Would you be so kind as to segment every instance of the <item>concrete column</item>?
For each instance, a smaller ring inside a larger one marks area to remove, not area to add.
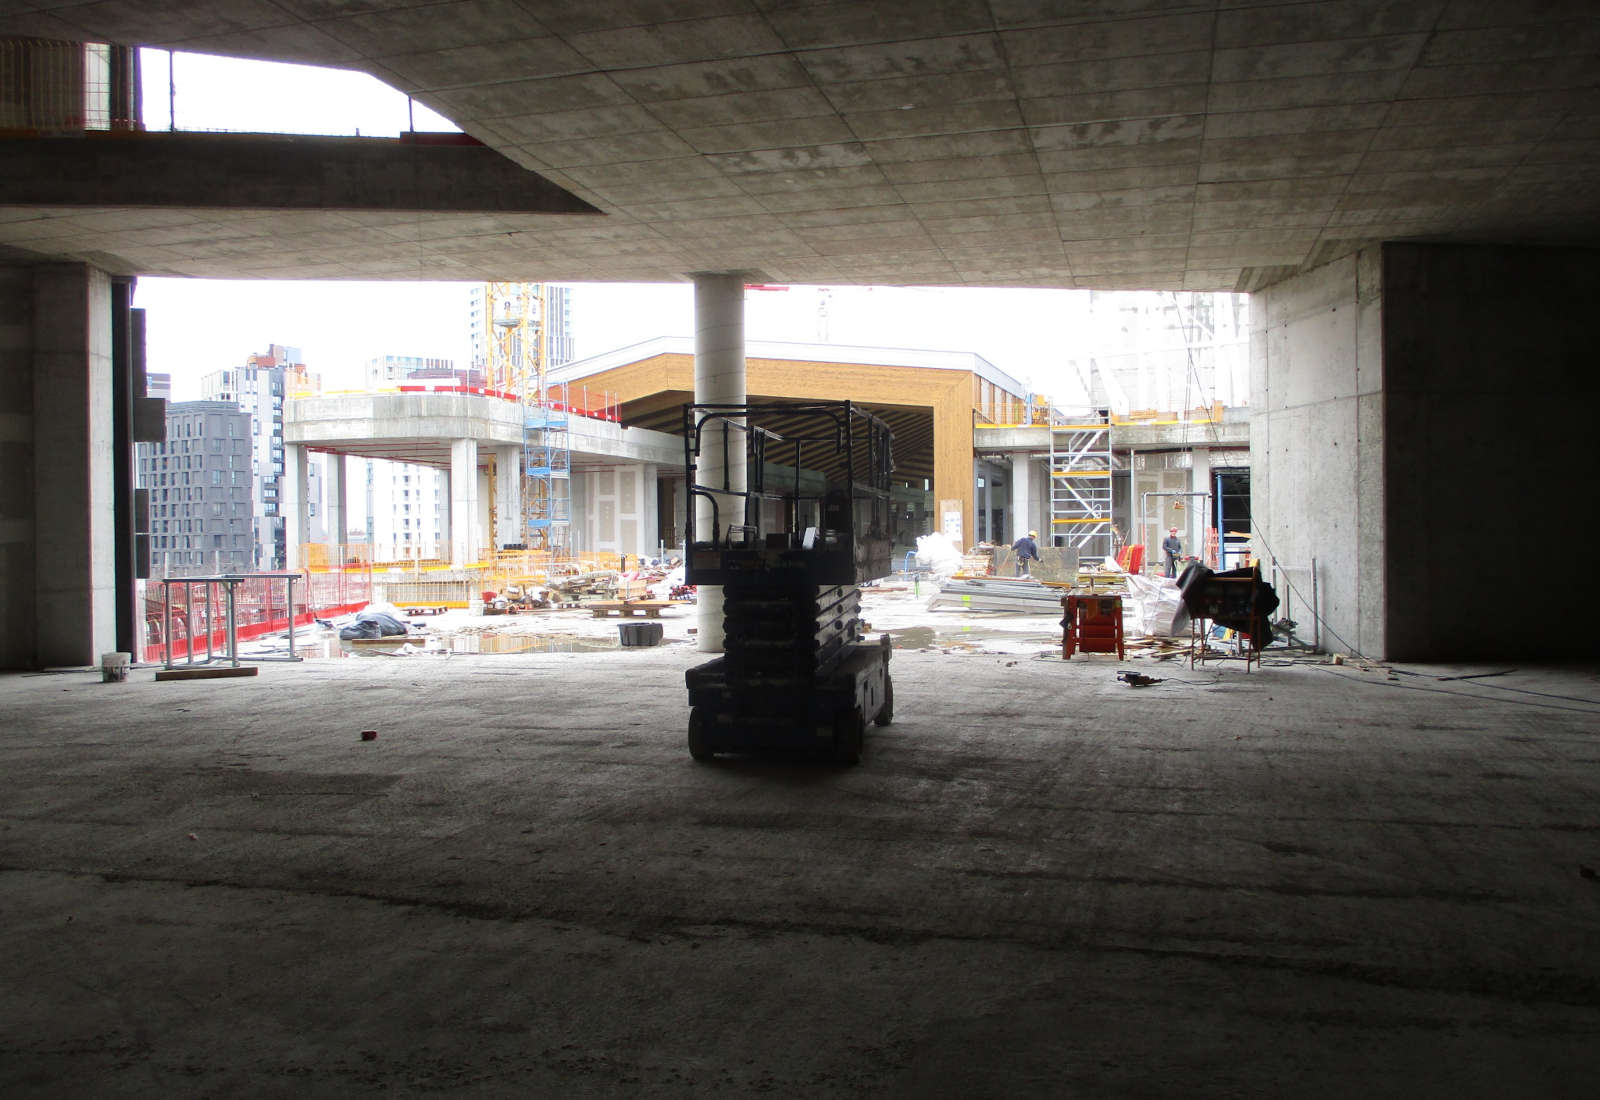
[[[499,529],[493,539],[496,550],[507,544],[525,544],[528,538],[522,520],[522,450],[519,445],[496,447],[496,506]]]
[[[477,444],[473,439],[452,440],[450,481],[451,491],[450,530],[451,562],[452,568],[462,568],[476,559],[482,543],[479,527]]]
[[[1032,457],[1026,453],[1014,455],[1011,468],[1010,503],[1011,521],[1010,542],[1013,542],[1034,527],[1034,511],[1031,500]],[[1042,537],[1041,546],[1050,545],[1049,537]]]
[[[324,487],[326,496],[324,517],[328,540],[332,545],[341,546],[347,542],[348,516],[348,500],[346,460],[343,454],[331,453],[326,456],[326,468]]]
[[[440,470],[439,503],[440,535],[439,543],[435,548],[435,556],[442,560],[449,551],[451,545],[454,516],[452,505],[452,479],[450,470]]]
[[[744,283],[741,275],[725,273],[698,273],[693,276],[695,285],[695,401],[699,403],[743,403],[747,400],[744,349]],[[715,653],[723,649],[723,600],[720,586],[700,586],[697,596],[697,635],[699,651]],[[711,502],[697,498],[695,522],[697,540],[722,539],[730,523],[742,523],[741,497],[721,496],[718,502],[720,531],[714,529]],[[713,429],[704,434],[698,475],[701,483],[721,484],[724,476],[721,433]],[[741,433],[728,439],[730,454],[735,460],[727,474],[729,489],[742,490],[746,487],[746,469],[743,459],[745,441]]]
[[[4,388],[30,402],[1,420],[15,418],[28,427],[20,449],[32,462],[9,467],[16,472],[32,466],[32,484],[19,490],[32,498],[31,521],[14,529],[33,543],[18,575],[5,571],[3,606],[15,598],[25,611],[25,640],[8,647],[0,664],[14,668],[96,664],[100,653],[116,649],[116,537],[114,499],[111,280],[104,272],[81,264],[49,264],[36,266],[21,287],[26,299],[6,306],[31,327],[31,384]]]
[[[305,566],[303,547],[309,531],[309,504],[308,463],[304,447],[287,443],[284,447],[284,472],[281,480],[280,507],[285,528],[285,568],[289,571],[298,571]]]
[[[653,463],[643,463],[640,468],[640,550],[647,559],[657,554],[660,540],[659,498],[658,483],[658,466]]]
[[[1190,552],[1205,562],[1207,532],[1215,523],[1215,499],[1209,496],[1202,498],[1189,498],[1193,503],[1191,541],[1185,544],[1193,548]],[[1190,491],[1210,494],[1212,490],[1211,450],[1206,447],[1196,447],[1191,450],[1191,468]],[[1217,562],[1206,562],[1211,568],[1217,568]]]

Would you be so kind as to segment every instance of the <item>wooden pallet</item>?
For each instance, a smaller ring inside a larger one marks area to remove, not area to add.
[[[638,617],[659,618],[662,610],[676,605],[671,601],[609,601],[586,604],[594,618],[607,618],[615,615],[619,617]]]

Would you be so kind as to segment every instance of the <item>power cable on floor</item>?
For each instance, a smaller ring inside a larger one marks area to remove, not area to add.
[[[1600,707],[1600,700],[1557,693],[1543,692],[1497,684],[1481,684],[1485,688],[1588,704]],[[1409,670],[1392,668],[1390,671],[1396,674],[1431,679],[1439,682],[1472,680],[1505,675],[1519,671],[1515,669],[1487,673],[1455,676],[1434,676]]]
[[[1380,687],[1388,687],[1434,694],[1442,694],[1480,701],[1494,701],[1482,695],[1441,688],[1433,688],[1403,683],[1393,679],[1375,680],[1345,675],[1335,671],[1333,667],[1320,664],[1312,664],[1308,666],[1320,670],[1345,680]],[[1589,703],[1591,708],[1561,706],[1557,704],[1518,700],[1499,700],[1507,704],[1558,710],[1591,715],[1600,713],[1600,703],[1566,696],[1551,696],[1574,701]]]

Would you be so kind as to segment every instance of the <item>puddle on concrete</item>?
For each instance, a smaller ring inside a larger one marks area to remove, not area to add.
[[[882,631],[890,636],[892,648],[905,650],[926,648],[935,644],[936,632],[932,627],[909,627]]]
[[[587,637],[572,634],[518,635],[482,632],[449,636],[439,640],[441,649],[446,648],[455,653],[490,654],[580,652],[620,649],[619,638]]]
[[[524,635],[485,631],[470,633],[427,636],[422,643],[409,643],[412,653],[437,656],[449,653],[486,655],[504,654],[577,652],[613,650],[621,647],[619,638],[587,637],[570,634]],[[296,652],[307,659],[386,658],[402,653],[409,644],[399,640],[392,644],[350,644],[331,634],[317,639],[297,641]]]

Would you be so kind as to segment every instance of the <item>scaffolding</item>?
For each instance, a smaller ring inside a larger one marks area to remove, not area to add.
[[[1056,545],[1078,549],[1080,557],[1105,557],[1114,553],[1112,522],[1112,470],[1111,427],[1108,422],[1058,423],[1052,418],[1050,429],[1050,489],[1051,527]]]
[[[548,552],[564,551],[569,545],[571,460],[567,388],[564,383],[552,384],[548,378],[548,354],[543,306],[546,297],[544,284],[492,282],[486,286],[485,304],[491,331],[490,352],[486,366],[486,387],[515,396],[520,404],[523,436],[520,481],[522,544],[532,550]]]

